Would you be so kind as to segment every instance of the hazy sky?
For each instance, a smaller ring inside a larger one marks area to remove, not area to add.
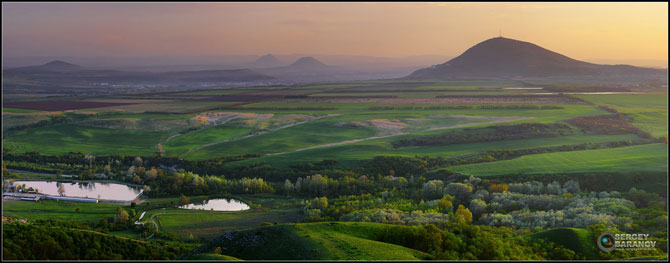
[[[395,57],[417,55],[438,55],[457,56],[472,45],[498,35],[500,28],[504,37],[531,42],[576,59],[645,59],[668,60],[668,3],[386,3],[103,3],[4,3],[2,5],[2,50],[4,56],[102,56],[223,55],[238,54],[249,55],[302,53],[307,54],[339,54]]]

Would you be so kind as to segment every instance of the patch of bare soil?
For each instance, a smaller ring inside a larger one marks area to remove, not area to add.
[[[261,114],[251,113],[229,112],[208,112],[206,113],[199,114],[191,118],[192,119],[204,125],[215,125],[235,119],[259,120],[272,118],[275,114]]]

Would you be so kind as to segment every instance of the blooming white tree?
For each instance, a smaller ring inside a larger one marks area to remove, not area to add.
[[[485,210],[487,207],[487,205],[485,201],[478,199],[473,199],[470,203],[468,207],[469,209],[473,214],[476,217],[480,216]]]

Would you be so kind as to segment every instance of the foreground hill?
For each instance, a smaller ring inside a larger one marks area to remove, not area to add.
[[[583,75],[642,75],[667,74],[667,70],[637,67],[626,65],[602,65],[576,60],[531,43],[502,37],[498,37],[481,42],[467,50],[459,56],[445,63],[417,70],[406,78],[413,79],[440,79],[473,78],[525,77],[537,77]]]
[[[552,243],[517,235],[508,229],[495,229],[491,227],[450,222],[445,222],[445,228],[441,229],[433,225],[412,226],[364,222],[338,222],[283,224],[227,233],[198,248],[183,256],[183,259],[203,257],[218,251],[222,254],[245,260],[394,260],[420,260],[435,259],[440,260],[469,259],[490,260],[575,259],[575,253],[562,247],[557,247]]]
[[[142,240],[138,240],[85,229],[79,229],[35,224],[9,223],[3,223],[3,260],[98,260],[103,259],[112,260],[167,260],[174,259],[188,251],[187,247],[173,243],[162,245]]]
[[[367,223],[339,223],[315,223],[268,226],[250,230],[228,233],[218,238],[214,241],[198,249],[197,253],[210,254],[219,246],[223,254],[246,260],[286,260],[291,259],[314,260],[413,260],[428,259],[429,255],[423,252],[397,245],[381,242],[374,240],[374,234],[386,225]],[[198,258],[191,255],[185,258]]]

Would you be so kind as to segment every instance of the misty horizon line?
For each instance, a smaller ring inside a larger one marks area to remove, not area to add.
[[[232,66],[235,64],[253,64],[256,59],[268,55],[273,55],[278,59],[291,60],[281,62],[291,63],[302,57],[312,57],[318,60],[349,59],[357,58],[364,59],[377,59],[381,60],[386,59],[392,60],[413,59],[419,59],[436,60],[429,63],[421,63],[426,61],[405,61],[404,65],[389,65],[392,67],[414,67],[423,65],[426,66],[444,63],[451,59],[457,57],[457,55],[434,55],[429,54],[421,55],[389,56],[377,56],[338,54],[282,53],[265,53],[260,55],[248,54],[204,55],[149,55],[143,56],[123,55],[119,56],[109,55],[96,55],[90,56],[82,55],[78,56],[70,55],[58,56],[60,55],[46,56],[2,56],[2,68],[9,68],[38,65],[47,63],[56,60],[61,60],[74,59],[74,60],[101,59],[117,60],[106,63],[103,61],[96,61],[94,66],[82,61],[77,62],[65,61],[66,62],[89,67],[148,67],[171,66]],[[628,65],[642,67],[658,68],[663,69],[668,68],[668,60],[658,59],[628,59],[606,58],[589,58],[582,61],[607,65]],[[182,61],[167,61],[157,62],[135,63],[131,61],[118,61],[118,60],[147,59],[199,59],[235,58],[239,60],[235,61]],[[360,61],[356,62],[348,61],[322,61],[331,63],[334,65],[342,65],[359,66],[367,64],[378,64],[382,61]],[[19,62],[11,60],[34,60],[29,62]],[[39,59],[42,62],[34,62]]]

